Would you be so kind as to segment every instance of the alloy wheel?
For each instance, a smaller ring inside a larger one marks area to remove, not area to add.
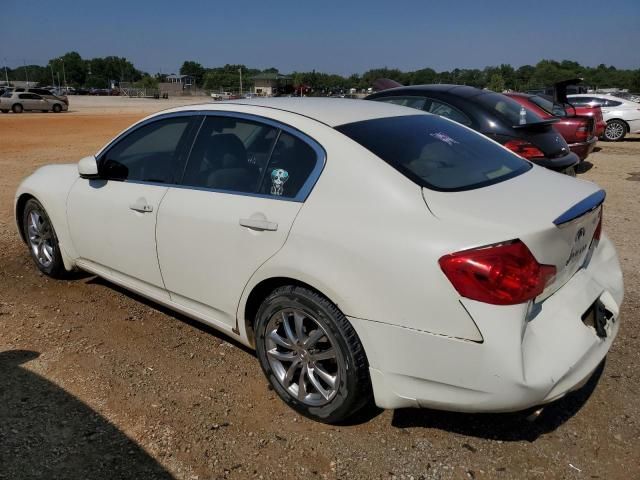
[[[344,360],[335,345],[335,341],[315,318],[299,309],[287,308],[274,313],[267,324],[265,339],[266,355],[271,368],[280,384],[296,399],[304,404],[315,407],[327,404],[336,396],[340,381],[340,371],[344,369]]]
[[[47,268],[53,263],[55,256],[55,246],[53,234],[51,226],[46,218],[39,211],[33,210],[28,214],[27,227],[28,236],[30,247],[35,257],[42,267]]]
[[[611,122],[607,124],[605,131],[605,135],[608,140],[614,140],[612,141],[618,140],[623,137],[626,132],[624,127],[621,123],[616,121],[617,122]]]

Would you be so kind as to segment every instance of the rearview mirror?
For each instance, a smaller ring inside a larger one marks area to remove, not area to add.
[[[93,179],[98,178],[98,167],[96,158],[93,156],[88,156],[81,159],[78,163],[78,170],[80,177],[88,179]]]

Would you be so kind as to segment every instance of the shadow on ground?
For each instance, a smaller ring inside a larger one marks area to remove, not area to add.
[[[506,441],[534,441],[543,434],[553,431],[575,415],[585,404],[595,389],[604,369],[604,360],[586,384],[580,389],[546,406],[536,420],[530,421],[526,419],[533,411],[497,414],[468,414],[438,411],[426,409],[422,410],[409,409],[395,410],[392,421],[392,425],[398,428],[434,428],[457,433],[473,437]]]
[[[585,173],[595,166],[589,161],[585,160],[579,163],[576,167],[576,173],[580,174]]]
[[[42,377],[22,367],[23,364],[40,356],[34,351],[13,350],[0,353],[0,478],[59,479],[169,479],[173,478],[166,470],[133,441],[106,419],[69,393]]]

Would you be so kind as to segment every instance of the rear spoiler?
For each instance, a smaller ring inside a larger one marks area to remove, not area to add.
[[[600,190],[590,195],[573,206],[553,221],[553,223],[557,226],[570,222],[575,219],[580,217],[597,208],[604,202],[607,193],[603,190]]]
[[[402,84],[396,81],[389,79],[385,78],[376,79],[373,83],[373,88],[377,91],[381,91],[403,86]]]
[[[561,119],[557,118],[552,118],[540,121],[531,123],[519,124],[515,125],[511,128],[517,129],[521,129],[525,130],[530,129],[534,129],[553,125],[553,124],[558,122]]]

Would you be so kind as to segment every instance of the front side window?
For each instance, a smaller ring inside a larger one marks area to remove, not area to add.
[[[129,180],[162,183],[172,183],[174,179],[174,171],[179,160],[181,140],[185,137],[190,118],[185,116],[156,121],[138,128],[119,141],[101,157],[99,169],[102,177],[114,180]]]
[[[276,127],[250,120],[220,116],[207,116],[201,128],[189,158],[182,184],[189,186],[240,193],[249,193],[291,198],[296,197],[318,161],[315,152],[306,142]]]
[[[479,134],[461,126],[436,116],[422,115],[412,115],[401,117],[383,118],[352,123],[336,127],[339,131],[366,148],[420,186],[443,191],[469,190],[497,183],[521,174],[532,167],[528,162]]]

